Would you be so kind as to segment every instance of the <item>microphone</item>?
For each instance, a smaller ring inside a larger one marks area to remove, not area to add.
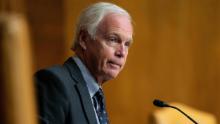
[[[174,106],[172,106],[160,100],[156,99],[153,101],[153,104],[158,107],[169,107],[177,110],[183,114],[184,115],[195,124],[198,124],[198,122],[197,122],[184,112],[180,109]]]

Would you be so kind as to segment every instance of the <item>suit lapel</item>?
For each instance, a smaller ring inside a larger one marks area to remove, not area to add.
[[[93,105],[90,98],[88,91],[88,89],[84,87],[84,86],[79,83],[76,85],[76,88],[78,88],[79,92],[80,95],[83,103],[84,111],[86,112],[88,119],[91,124],[97,124],[97,122],[94,110],[92,106],[93,106]]]
[[[76,83],[75,87],[79,93],[80,97],[82,101],[82,106],[83,104],[84,111],[87,117],[90,124],[97,124],[95,113],[93,107],[93,106],[89,93],[88,89],[86,85],[86,83],[83,78],[83,77],[79,68],[75,62],[72,58],[69,58],[64,64],[64,66],[66,66],[68,70],[69,71],[70,71],[72,78],[78,82]]]

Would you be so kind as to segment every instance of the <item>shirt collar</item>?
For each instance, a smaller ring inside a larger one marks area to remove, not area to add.
[[[76,63],[80,69],[81,72],[88,88],[91,99],[99,89],[100,87],[97,82],[91,74],[87,68],[84,64],[80,59],[79,57],[75,56],[72,57],[73,59]]]

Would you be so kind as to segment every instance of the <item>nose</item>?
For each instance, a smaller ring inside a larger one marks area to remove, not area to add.
[[[118,48],[116,50],[115,55],[120,58],[124,58],[127,52],[127,51],[126,47],[122,44],[120,44]]]

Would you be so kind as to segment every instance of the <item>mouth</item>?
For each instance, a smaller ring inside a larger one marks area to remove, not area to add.
[[[113,61],[108,61],[108,64],[113,68],[117,69],[121,68],[122,65]]]

